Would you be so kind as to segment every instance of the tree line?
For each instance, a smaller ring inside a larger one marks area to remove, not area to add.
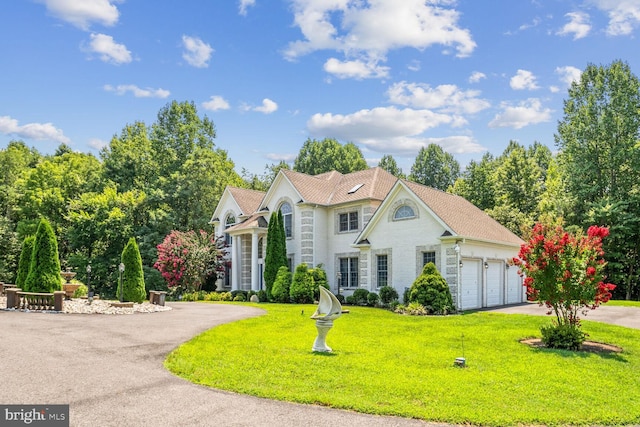
[[[369,167],[358,147],[352,143],[341,144],[333,138],[305,140],[292,166],[283,161],[266,166],[263,174],[254,174],[244,169],[238,174],[226,151],[215,146],[215,124],[205,116],[200,118],[193,102],[171,102],[161,109],[151,126],[139,121],[125,126],[97,156],[74,152],[63,143],[53,155],[44,155],[20,141],[12,141],[0,154],[0,281],[14,281],[23,238],[34,234],[40,217],[49,220],[59,240],[61,265],[78,271],[80,278],[89,262],[92,266],[92,281],[103,294],[114,295],[119,254],[131,236],[139,242],[148,290],[166,288],[162,275],[152,267],[157,260],[157,247],[170,232],[207,229],[209,217],[227,184],[266,191],[280,169],[286,168],[313,175],[335,170],[345,174]],[[578,81],[571,84],[555,137],[556,153],[537,141],[528,146],[512,140],[500,155],[484,154],[480,160],[470,162],[463,170],[453,156],[434,143],[420,149],[407,176],[391,155],[384,155],[378,165],[396,176],[463,196],[521,237],[531,230],[533,223],[562,224],[568,229],[584,229],[593,224],[610,227],[610,235],[605,246],[608,281],[617,284],[615,298],[639,298],[638,273],[640,266],[640,83],[625,62],[617,61],[605,66],[589,64]]]

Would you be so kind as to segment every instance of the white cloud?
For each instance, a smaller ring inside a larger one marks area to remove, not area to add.
[[[255,5],[255,0],[240,0],[239,3],[239,14],[245,16],[247,15],[247,9]]]
[[[125,45],[116,43],[112,37],[104,34],[100,34],[92,33],[90,36],[91,40],[87,51],[99,54],[101,60],[105,62],[112,63],[118,65],[131,62],[132,60],[131,52],[127,49]]]
[[[440,85],[434,88],[430,87],[428,84],[412,83],[402,82],[393,84],[387,92],[390,102],[400,105],[429,109],[437,109],[443,112],[449,112],[461,114],[474,114],[485,109],[490,107],[489,101],[479,98],[480,91],[474,90],[461,90],[455,85]]]
[[[586,37],[591,30],[591,26],[589,22],[589,14],[582,12],[571,12],[564,15],[569,19],[569,22],[564,25],[561,30],[556,33],[559,35],[569,35],[573,34],[573,39],[575,40]]]
[[[120,2],[109,0],[43,0],[46,7],[51,14],[84,30],[88,30],[92,22],[107,26],[112,26],[116,24],[119,18],[119,11],[113,3]]]
[[[200,38],[183,35],[182,40],[185,51],[182,56],[189,64],[198,68],[204,68],[208,67],[208,62],[214,50],[211,46],[200,39]]]
[[[469,83],[476,83],[483,79],[485,79],[487,78],[486,74],[482,73],[483,72],[474,71],[468,79]]]
[[[322,135],[331,135],[339,139],[360,141],[368,139],[389,138],[393,137],[418,135],[427,130],[443,124],[449,124],[454,120],[448,115],[435,113],[429,110],[419,110],[407,108],[401,110],[394,107],[380,107],[372,109],[364,109],[347,115],[327,113],[323,114],[318,113],[313,115],[306,124],[311,133]]]
[[[421,69],[421,65],[420,61],[414,60],[412,60],[407,66],[407,68],[411,71],[417,72],[418,71]]]
[[[590,2],[602,11],[606,12],[609,18],[609,24],[607,28],[607,34],[614,36],[625,35],[630,35],[640,23],[640,1],[636,0],[591,0]]]
[[[370,64],[369,68],[374,68],[376,64],[386,61],[386,54],[391,50],[409,47],[421,50],[436,45],[443,45],[446,50],[455,49],[457,57],[469,56],[476,46],[469,31],[458,26],[459,12],[452,8],[447,8],[453,1],[429,2],[422,0],[381,0],[366,2],[343,0],[293,0],[294,24],[300,28],[304,39],[290,42],[283,55],[288,59],[292,60],[314,51],[327,49],[342,52],[345,56],[344,63],[355,59],[363,63]]]
[[[0,133],[7,135],[14,135],[21,138],[36,140],[50,140],[67,144],[71,142],[69,138],[64,135],[62,130],[57,128],[51,123],[30,123],[23,125],[19,125],[19,122],[9,116],[0,116]]]
[[[554,85],[553,85],[549,87],[550,92],[554,93],[558,93],[560,90],[560,88]]]
[[[150,88],[140,88],[135,85],[119,85],[117,86],[105,85],[104,90],[109,92],[113,92],[119,95],[123,95],[129,92],[133,94],[135,98],[167,98],[170,94],[170,92],[161,88],[156,89]]]
[[[209,101],[203,102],[202,105],[205,109],[212,111],[226,110],[230,108],[229,103],[221,96],[211,96]]]
[[[108,142],[97,138],[93,138],[89,140],[88,145],[92,148],[98,150],[102,149],[108,145]]]
[[[565,66],[561,67],[557,67],[554,72],[559,75],[561,80],[567,87],[571,86],[572,82],[576,81],[577,82],[580,80],[582,72],[581,70],[575,67],[571,66]]]
[[[510,79],[510,87],[515,90],[526,90],[524,89],[533,90],[540,88],[536,83],[536,79],[535,75],[531,72],[526,70],[518,69],[516,75]]]
[[[257,107],[250,107],[249,109],[253,111],[260,112],[266,114],[270,114],[276,111],[277,111],[278,107],[277,103],[267,98],[266,98],[262,100],[262,105]]]
[[[501,105],[503,111],[495,116],[493,120],[489,123],[489,127],[493,128],[500,127],[510,127],[515,129],[519,129],[526,126],[550,121],[552,110],[547,108],[543,108],[539,99],[535,98],[532,98],[519,102],[516,106],[506,102]]]
[[[295,153],[287,153],[283,154],[273,153],[267,153],[265,156],[267,159],[279,162],[282,161],[289,163],[293,162],[297,156],[297,154]]]
[[[335,58],[329,58],[324,65],[324,70],[328,73],[332,74],[341,79],[348,78],[354,78],[358,79],[387,77],[388,75],[389,67],[380,66],[371,61],[367,63],[360,60],[348,61],[341,61]]]

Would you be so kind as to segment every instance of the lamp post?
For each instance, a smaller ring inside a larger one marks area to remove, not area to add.
[[[122,277],[124,270],[125,272],[125,267],[123,263],[120,263],[119,266],[119,280],[120,292],[119,301],[122,302],[123,302],[124,297],[123,296],[123,288]]]
[[[86,268],[87,275],[87,279],[88,303],[91,304],[93,299],[93,292],[91,288],[90,280],[91,276],[91,266],[89,263]]]

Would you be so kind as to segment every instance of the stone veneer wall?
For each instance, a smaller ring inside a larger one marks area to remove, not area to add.
[[[301,263],[306,263],[309,267],[313,267],[314,259],[314,246],[313,242],[314,234],[314,210],[303,210],[301,213]]]
[[[239,285],[240,290],[250,290],[251,288],[251,235],[241,235],[241,253],[242,251],[241,259],[242,261],[240,278]]]
[[[443,275],[445,278],[450,288],[451,294],[454,302],[457,301],[457,289],[458,261],[456,252],[453,247],[446,248],[446,268]]]

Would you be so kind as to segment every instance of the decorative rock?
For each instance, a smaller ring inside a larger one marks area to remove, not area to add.
[[[250,298],[250,302],[254,303],[258,303],[259,301],[259,300],[258,296],[254,294]]]

